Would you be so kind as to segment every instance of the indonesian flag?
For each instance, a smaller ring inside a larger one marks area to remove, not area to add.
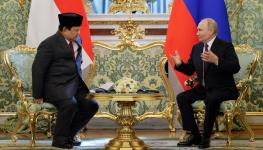
[[[168,26],[167,33],[165,49],[165,53],[171,66],[174,67],[175,64],[171,61],[170,55],[174,55],[175,50],[177,50],[182,60],[186,63],[189,58],[193,45],[197,43],[198,39],[196,35],[197,31],[197,26],[200,21],[205,18],[212,18],[217,22],[218,26],[218,37],[222,39],[227,41],[231,41],[231,37],[226,8],[224,0],[174,0],[173,6]],[[175,74],[180,84],[181,88],[186,89],[184,86],[184,81],[189,78],[185,75],[179,72],[175,71]]]
[[[83,0],[32,0],[31,5],[29,16],[28,25],[26,44],[31,47],[38,47],[41,41],[45,40],[48,37],[54,34],[58,29],[59,23],[58,18],[58,14],[63,13],[76,13],[82,15],[83,17],[82,25],[80,29],[80,35],[82,39],[82,48],[83,46],[82,54],[83,62],[81,67],[84,71],[92,62],[94,58],[92,51],[92,44],[90,34],[87,17],[85,12]]]

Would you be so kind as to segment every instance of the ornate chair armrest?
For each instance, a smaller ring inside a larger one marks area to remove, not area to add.
[[[244,99],[247,95],[248,94],[249,86],[252,81],[252,79],[243,79],[239,81],[236,86],[237,86],[237,90],[238,89],[240,94],[238,98],[235,102],[235,106],[238,112],[242,111],[240,110],[245,110],[245,108],[240,108],[243,107],[247,107],[242,104],[243,102],[244,104]]]
[[[11,81],[12,83],[12,87],[16,95],[19,99],[17,105],[18,112],[19,111],[24,113],[28,110],[29,104],[29,100],[27,96],[23,91],[23,83],[22,85],[23,81],[19,79],[18,79],[15,77],[13,77]]]
[[[16,95],[17,95],[20,99],[22,95],[23,97],[23,84],[22,86],[23,81],[14,77],[13,77],[11,81],[12,85],[12,89],[13,88]]]
[[[236,86],[237,86],[238,90],[241,91],[246,87],[252,82],[252,79],[243,79],[239,81]]]
[[[198,82],[197,77],[198,76],[193,76],[191,77],[184,82],[184,85],[189,87],[192,88],[194,87],[196,82]]]

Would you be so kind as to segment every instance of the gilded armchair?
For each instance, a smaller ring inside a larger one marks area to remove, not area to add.
[[[18,98],[17,105],[17,116],[18,116],[16,124],[11,135],[12,142],[17,142],[17,133],[25,128],[29,128],[31,136],[31,146],[35,146],[35,142],[36,126],[37,128],[39,118],[47,121],[47,136],[51,138],[51,125],[55,119],[56,112],[56,108],[52,104],[48,103],[37,104],[32,102],[32,97],[31,92],[32,87],[31,67],[36,53],[36,49],[35,49],[20,45],[14,49],[5,50],[4,55],[4,62],[6,66],[11,77],[12,83],[12,89]]]
[[[248,100],[249,91],[255,70],[260,57],[260,51],[246,45],[239,45],[234,47],[238,56],[241,67],[240,71],[236,74],[234,76],[235,81],[240,94],[237,100],[230,100],[222,102],[220,106],[219,115],[215,124],[215,128],[219,129],[221,125],[225,126],[227,133],[227,140],[226,145],[229,146],[231,145],[231,131],[233,128],[233,122],[236,118],[237,123],[241,125],[241,127],[247,131],[250,137],[250,141],[254,141],[255,139],[254,133],[248,124],[246,120],[246,100]],[[194,116],[198,123],[203,123],[204,119],[205,109],[205,105],[203,100],[198,100],[192,104],[194,112]],[[195,76],[185,82],[185,86],[193,87],[197,81]],[[177,113],[178,121],[182,124],[181,119],[180,110],[178,109]],[[224,120],[224,122],[221,121]]]

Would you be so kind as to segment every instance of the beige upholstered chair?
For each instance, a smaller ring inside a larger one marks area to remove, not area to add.
[[[35,49],[20,45],[14,49],[5,50],[4,55],[4,62],[7,69],[11,77],[12,83],[12,89],[19,99],[17,102],[17,113],[18,119],[15,127],[11,136],[13,142],[16,142],[17,138],[16,134],[21,130],[25,128],[29,128],[30,130],[32,140],[31,141],[31,146],[35,146],[35,139],[36,129],[38,122],[39,118],[46,120],[48,125],[47,134],[48,137],[51,137],[51,125],[55,119],[56,112],[56,108],[52,104],[48,103],[44,103],[40,104],[32,103],[32,90],[31,92],[32,86],[32,74],[31,69],[34,58],[36,53],[36,49]]]
[[[231,145],[231,132],[233,124],[233,121],[234,117],[238,120],[241,126],[248,132],[250,137],[250,141],[254,141],[255,139],[254,133],[247,123],[246,120],[246,101],[249,93],[248,92],[249,88],[250,88],[254,73],[258,62],[260,57],[260,51],[246,45],[239,45],[234,47],[238,56],[241,67],[241,70],[236,74],[234,76],[236,83],[238,89],[240,93],[240,95],[237,100],[230,100],[222,102],[220,106],[220,115],[216,118],[219,120],[218,118],[223,116],[225,119],[225,123],[227,134],[227,140],[226,145],[229,146]],[[194,111],[194,115],[196,119],[199,123],[203,123],[205,110],[205,105],[203,100],[199,100],[192,104],[192,106]],[[185,85],[192,87],[193,87],[196,78],[191,78],[185,82]],[[181,117],[179,109],[178,108],[177,116],[177,118],[181,124]],[[217,127],[220,126],[220,122],[218,120],[217,123]]]

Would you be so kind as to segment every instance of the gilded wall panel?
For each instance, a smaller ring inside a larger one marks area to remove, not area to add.
[[[0,26],[0,50],[1,50],[17,46],[17,45],[25,43],[26,30],[26,26],[27,18],[21,8],[19,4],[18,0],[0,0],[0,17],[1,21]]]
[[[232,38],[234,44],[248,44],[259,49],[263,51],[263,1],[261,0],[226,0],[227,4],[230,21],[231,28]],[[250,90],[250,97],[248,101],[248,111],[251,112],[263,112],[263,80],[262,82],[263,65],[262,56],[253,80],[253,85]],[[242,5],[240,9],[232,16],[230,16],[231,12],[233,12],[236,8],[240,6],[240,2]]]
[[[241,5],[234,0],[227,0],[227,1],[226,5],[229,16],[229,21],[231,33],[232,41],[236,41],[236,40],[238,37],[238,27],[237,29],[238,21],[238,13],[240,10],[242,5]]]

